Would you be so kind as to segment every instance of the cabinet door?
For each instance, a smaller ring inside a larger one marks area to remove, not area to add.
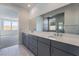
[[[30,51],[35,55],[37,55],[37,48],[31,45],[29,45]]]
[[[22,37],[22,42],[25,46],[26,47],[28,48],[28,39],[29,39],[27,34],[26,36],[23,32]]]
[[[34,36],[31,36],[30,34],[29,39],[29,48],[36,56],[37,54],[37,41]]]
[[[45,38],[39,37],[39,41],[48,45],[50,45],[50,40]]]
[[[77,46],[65,43],[54,41],[52,39],[51,44],[51,46],[58,48],[71,54],[74,56],[77,55],[79,55],[79,47]]]
[[[50,54],[50,46],[47,45],[39,41],[38,42],[38,56],[49,56]]]
[[[36,37],[31,37],[30,42],[29,41],[30,45],[31,45],[37,48],[37,39],[34,38]]]
[[[22,42],[25,46],[26,40],[25,42],[26,38],[25,35],[26,34],[22,33]]]
[[[28,47],[28,38],[29,40],[28,35],[26,35],[25,42],[25,46]]]
[[[51,47],[51,56],[73,56],[70,54],[65,52],[53,47]]]

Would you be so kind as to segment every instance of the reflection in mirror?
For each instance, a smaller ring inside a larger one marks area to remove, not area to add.
[[[63,29],[64,29],[63,24],[64,23],[60,22],[57,24],[59,25],[58,28],[61,33]]]
[[[49,20],[49,30],[54,31],[56,31],[56,18],[53,18]]]
[[[75,24],[71,25],[64,25],[65,29],[65,33],[71,34],[75,34],[79,35],[79,25],[73,25]]]
[[[51,17],[47,17],[47,19],[44,19],[44,23],[43,21],[44,25],[43,27],[45,32],[47,29],[49,32],[53,32],[64,33],[64,13],[61,13],[56,15]]]
[[[43,20],[43,31],[48,31],[48,19],[47,18]]]

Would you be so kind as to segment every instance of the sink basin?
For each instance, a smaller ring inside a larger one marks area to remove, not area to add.
[[[48,36],[49,39],[55,40],[57,39],[53,36]]]

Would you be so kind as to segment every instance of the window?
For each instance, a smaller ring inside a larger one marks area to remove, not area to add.
[[[5,20],[3,22],[3,29],[6,30],[11,30],[11,21]]]
[[[2,23],[0,19],[0,30],[2,30]]]
[[[53,18],[49,20],[49,30],[57,31],[56,30],[56,18]]]
[[[18,30],[18,21],[12,21],[12,30]]]
[[[16,19],[7,19],[4,18],[0,19],[0,30],[5,30],[3,31],[12,30],[18,30],[18,20]]]

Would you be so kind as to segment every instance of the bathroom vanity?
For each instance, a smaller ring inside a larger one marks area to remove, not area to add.
[[[32,53],[33,51],[34,55],[39,56],[75,56],[79,55],[79,48],[78,43],[73,42],[75,43],[73,44],[70,42],[71,43],[64,41],[64,39],[60,38],[62,39],[58,38],[60,39],[56,38],[52,38],[45,36],[42,35],[38,33],[39,34],[35,33],[37,34],[31,33],[27,34],[23,33],[22,36],[23,43],[27,49],[28,48]],[[65,37],[65,39],[66,39],[66,38]]]
[[[22,33],[22,37],[23,43],[28,49],[29,47],[29,50],[33,52],[35,55],[40,56],[79,56],[79,15],[78,17],[79,13],[79,4],[71,4],[71,5],[63,7],[64,8],[60,8],[56,10],[54,10],[48,13],[44,14],[38,17],[41,17],[41,18],[40,19],[38,18],[36,19],[37,21],[36,25],[39,25],[35,28],[38,29],[38,30],[36,30],[36,33]],[[43,19],[43,22],[42,19],[41,20],[42,17]],[[42,30],[39,30],[40,28]]]

